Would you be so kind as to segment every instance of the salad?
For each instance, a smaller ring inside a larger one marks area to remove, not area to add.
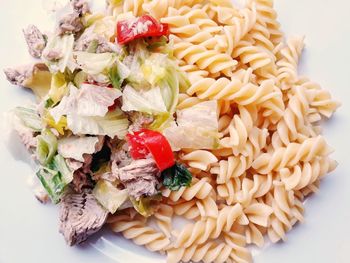
[[[136,18],[130,13],[112,16],[102,13],[92,13],[88,4],[81,0],[73,0],[65,7],[57,21],[55,31],[45,34],[32,24],[23,30],[29,53],[36,59],[30,64],[4,70],[7,78],[12,84],[31,89],[37,98],[33,105],[17,107],[11,111],[12,125],[38,165],[36,175],[42,185],[35,195],[42,202],[50,201],[60,205],[60,231],[69,245],[79,244],[101,228],[108,216],[126,208],[133,208],[144,217],[152,215],[162,201],[161,189],[167,188],[172,191],[191,185],[192,176],[187,167],[176,160],[176,152],[183,148],[215,148],[218,125],[216,116],[217,104],[213,101],[200,103],[189,109],[176,110],[179,94],[188,87],[189,83],[172,54],[172,43],[168,40],[169,29],[167,24],[161,23],[148,14]]]

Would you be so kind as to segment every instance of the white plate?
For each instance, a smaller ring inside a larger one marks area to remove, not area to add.
[[[261,251],[255,258],[256,263],[275,263],[316,262],[320,263],[337,262],[349,262],[350,240],[350,177],[347,171],[350,166],[350,138],[350,84],[350,24],[349,19],[350,2],[346,0],[300,0],[288,1],[276,0],[276,6],[283,29],[290,34],[306,34],[306,48],[300,70],[330,90],[335,97],[343,101],[343,105],[332,120],[324,126],[325,135],[329,142],[336,150],[334,156],[340,163],[336,171],[322,182],[321,191],[308,200],[306,206],[305,223],[294,228],[288,235],[288,242],[276,244]],[[26,177],[34,171],[22,160],[29,160],[21,145],[13,144],[9,147],[3,132],[1,132],[0,165],[1,172],[0,181],[0,263],[40,263],[44,262],[57,263],[71,263],[82,262],[86,263],[135,262],[163,262],[162,257],[144,250],[121,238],[106,231],[97,235],[88,243],[73,248],[66,246],[57,229],[58,215],[56,207],[40,205],[35,199],[26,184]],[[37,24],[41,28],[49,28],[46,15],[42,10],[40,0],[25,1],[21,0],[0,0],[0,30],[1,34],[0,67],[24,63],[29,60],[21,31],[23,27],[30,23]],[[3,74],[0,74],[0,111],[3,112],[12,108],[28,99],[28,92],[8,85]],[[114,260],[108,258],[104,254],[111,256]]]

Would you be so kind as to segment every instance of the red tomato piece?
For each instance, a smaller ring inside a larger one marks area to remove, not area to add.
[[[144,15],[134,20],[123,20],[117,22],[117,40],[119,44],[125,44],[133,40],[146,37],[152,37],[169,36],[169,29],[168,24],[161,23],[151,16],[147,15]]]
[[[174,156],[170,145],[167,139],[159,132],[146,129],[141,130],[132,134],[127,134],[126,138],[131,147],[131,152],[130,150],[131,156],[135,159],[139,159],[146,158],[149,152],[155,161],[158,168],[161,171],[173,166],[175,163]]]

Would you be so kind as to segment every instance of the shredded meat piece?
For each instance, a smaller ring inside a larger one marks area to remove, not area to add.
[[[4,69],[4,72],[9,82],[15,85],[26,87],[28,83],[31,79],[37,70],[44,71],[48,71],[48,69],[46,65],[42,63],[33,63],[35,64],[24,65],[14,68],[8,68]]]
[[[94,43],[96,46],[96,50],[93,51],[97,53],[115,52],[116,50],[112,43],[108,41],[103,37],[91,32],[84,32],[84,33],[77,41],[75,46],[75,50],[78,51],[87,51]]]
[[[45,50],[43,53],[43,57],[48,60],[51,61],[56,61],[62,58],[63,56],[62,52],[61,51],[52,49],[53,50]]]
[[[67,166],[71,169],[69,170],[75,171],[83,167],[83,163],[74,159],[70,158],[66,159]]]
[[[35,58],[40,58],[44,49],[46,45],[46,41],[45,37],[36,26],[32,25],[29,25],[26,29],[22,30],[28,47],[29,54]]]
[[[159,176],[160,172],[155,163],[153,159],[142,159],[138,160],[133,160],[129,165],[119,168],[116,164],[112,165],[112,171],[124,185],[128,191],[130,196],[131,196],[138,200],[143,196],[151,196],[157,194],[157,188],[158,182],[157,177]]]
[[[81,193],[82,192],[84,188],[88,188],[92,187],[92,183],[89,179],[86,173],[85,174],[81,168],[73,173],[73,178],[72,185],[74,189],[77,193]]]
[[[119,146],[115,145],[110,146],[111,152],[111,161],[116,163],[118,166],[119,167],[123,167],[130,164],[132,161],[132,159],[129,153],[129,147],[127,143],[124,143],[124,144],[118,147]]]
[[[141,129],[146,125],[151,124],[154,120],[152,116],[150,115],[145,115],[140,112],[132,112],[130,113],[129,114],[129,118],[132,123],[129,128],[129,131],[137,131]]]
[[[59,230],[63,235],[67,243],[71,246],[82,242],[86,240],[90,235],[98,231],[102,227],[106,220],[108,213],[97,201],[93,195],[91,189],[84,189],[83,193],[75,193],[70,190],[63,197],[61,201],[60,214],[60,223]]]
[[[24,130],[18,131],[18,133],[22,142],[24,145],[28,150],[33,149],[37,146],[37,140],[34,135],[34,133],[30,130],[26,130],[28,129]]]
[[[71,13],[73,14],[69,14],[60,19],[58,27],[58,34],[61,35],[73,33],[74,34],[78,33],[83,30],[84,27],[81,20],[79,13],[75,12]]]
[[[88,3],[84,0],[75,0],[71,1],[71,2],[74,10],[81,15],[83,15],[90,12],[90,8]]]

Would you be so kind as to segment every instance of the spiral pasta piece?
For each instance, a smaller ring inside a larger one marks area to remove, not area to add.
[[[296,83],[298,76],[297,68],[299,59],[302,51],[304,47],[304,37],[293,37],[288,40],[287,46],[280,51],[282,58],[276,63],[278,68],[278,80],[282,83]],[[287,85],[282,85],[282,89],[286,89],[290,87]]]
[[[281,179],[285,186],[286,190],[300,190],[312,184],[336,168],[337,164],[336,162],[328,157],[324,157],[319,159],[315,159],[310,162],[302,163],[304,164],[299,164],[290,169],[284,167],[280,172]]]
[[[195,64],[201,69],[205,69],[214,74],[221,72],[227,76],[231,76],[234,69],[237,64],[237,61],[233,59],[230,55],[221,53],[215,50],[207,50],[204,46],[192,44],[188,42],[182,42],[181,39],[171,36],[174,41],[173,49],[175,57],[180,60],[185,60],[189,64]]]
[[[273,193],[268,194],[266,198],[266,203],[270,205],[273,209],[273,213],[271,216],[271,223],[268,229],[268,236],[273,243],[277,242],[282,239],[282,240],[286,240],[286,232],[288,232],[296,222],[304,220],[302,215],[304,210],[302,202],[298,200],[295,196],[293,191],[288,191],[280,184],[275,186]]]
[[[318,137],[306,139],[302,144],[295,143],[291,143],[286,147],[277,148],[273,154],[269,153],[263,153],[253,162],[252,167],[261,173],[265,174],[273,170],[277,171],[285,167],[292,167],[300,161],[307,162],[318,156],[322,157],[328,155],[330,152],[330,150],[322,136],[316,136]]]
[[[202,244],[209,239],[215,239],[219,237],[222,231],[229,232],[237,218],[242,214],[242,207],[238,204],[232,206],[226,206],[220,210],[217,219],[212,219],[210,218],[204,221],[199,221],[194,224],[190,224],[184,227],[177,237],[173,247],[177,248],[182,247],[186,248],[194,244]]]
[[[136,244],[141,246],[145,246],[148,250],[153,251],[160,251],[165,249],[170,245],[170,241],[163,233],[159,232],[151,227],[147,226],[144,221],[136,219],[132,219],[128,216],[122,215],[113,216],[113,220],[110,224],[112,231],[118,233],[122,233],[126,239],[130,239]]]
[[[164,189],[162,192],[162,196],[166,197],[175,202],[179,200],[181,198],[188,201],[193,199],[194,197],[198,199],[204,199],[210,195],[213,189],[211,185],[207,182],[209,180],[205,178],[199,179],[201,180],[196,179],[192,180],[192,182],[191,186],[187,187],[182,187],[177,191],[172,191],[168,189]]]
[[[172,223],[172,219],[174,212],[172,207],[168,205],[164,204],[160,204],[159,208],[155,214],[154,215],[157,224],[160,229],[165,235],[166,237],[170,237],[171,235]]]

